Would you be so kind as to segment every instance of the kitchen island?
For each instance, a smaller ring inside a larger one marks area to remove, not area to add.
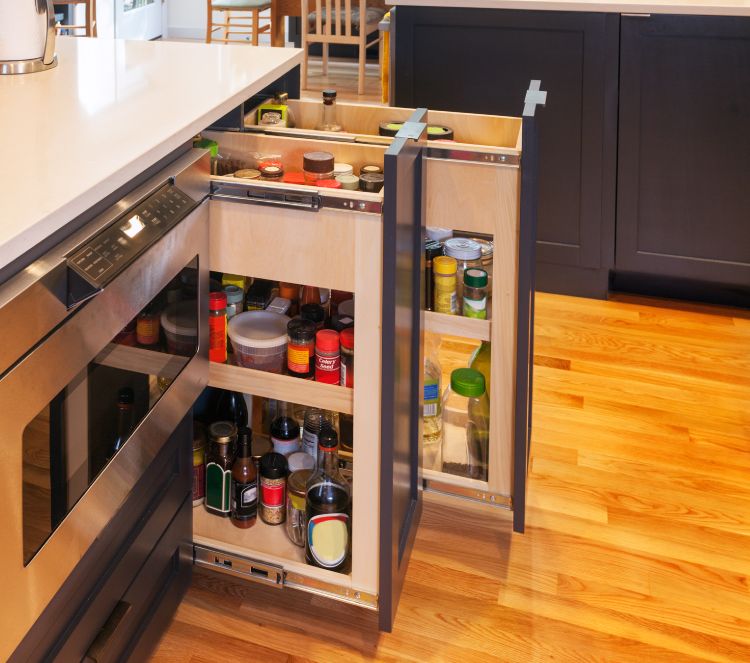
[[[8,155],[0,166],[0,389],[0,457],[9,474],[0,488],[6,534],[0,549],[1,580],[7,599],[1,610],[0,660],[141,660],[182,597],[192,571],[192,507],[191,484],[193,425],[190,408],[208,381],[204,344],[198,345],[200,298],[207,296],[209,158],[205,152],[191,149],[194,135],[218,121],[255,94],[285,78],[292,86],[302,53],[295,50],[179,43],[63,38],[58,43],[59,66],[43,73],[0,77],[0,112]],[[113,342],[148,306],[165,301],[168,284],[193,283],[180,302],[192,341],[189,347],[162,345],[160,334],[141,345]]]
[[[57,40],[58,67],[33,75],[0,77],[0,120],[6,129],[4,140],[7,157],[0,165],[0,282],[34,256],[30,251],[57,233],[69,233],[78,218],[189,141],[196,134],[301,63],[300,50],[176,42],[115,40],[62,37]]]
[[[537,288],[547,291],[603,298],[615,289],[744,305],[750,304],[750,226],[745,222],[750,211],[750,194],[746,185],[750,136],[746,127],[750,103],[746,82],[750,76],[750,3],[745,0],[695,1],[668,0],[607,2],[596,0],[396,0],[392,102],[398,106],[423,106],[433,109],[512,115],[520,113],[522,93],[530,79],[540,79],[548,93],[547,106],[539,117],[540,147],[540,189],[537,246]]]

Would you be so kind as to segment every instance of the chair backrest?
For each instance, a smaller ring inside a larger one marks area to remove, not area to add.
[[[366,22],[366,14],[367,0],[302,0],[302,19],[307,26],[307,18],[312,10],[315,14],[314,30],[308,30],[308,34],[313,34],[317,36],[330,36],[356,39],[352,18],[352,4],[359,5],[360,22],[363,27]]]

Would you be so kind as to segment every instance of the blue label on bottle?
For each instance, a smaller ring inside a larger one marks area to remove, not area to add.
[[[433,383],[425,383],[424,388],[424,402],[435,401],[439,399],[439,387],[436,381]]]

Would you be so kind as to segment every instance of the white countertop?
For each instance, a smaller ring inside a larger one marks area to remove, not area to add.
[[[301,50],[231,45],[157,41],[153,42],[62,37],[57,40],[58,66],[50,71],[20,76],[0,76],[0,125],[3,130],[3,157],[0,161],[0,269],[184,143],[201,130],[301,62]]]
[[[645,13],[741,16],[750,16],[750,0],[613,0],[609,2],[605,0],[390,0],[394,5],[429,7],[480,8],[561,11],[576,11],[618,13]]]

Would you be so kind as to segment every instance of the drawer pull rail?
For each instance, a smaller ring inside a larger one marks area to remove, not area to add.
[[[284,583],[284,572],[282,567],[277,565],[229,554],[203,546],[193,545],[193,558],[196,565],[263,584],[281,588]]]
[[[295,589],[369,609],[378,610],[378,596],[373,594],[311,577],[298,572],[287,571],[281,566],[226,552],[194,543],[193,548],[194,565],[265,585],[271,585],[280,589],[286,586]]]
[[[240,202],[299,209],[313,212],[317,212],[321,206],[321,199],[320,195],[300,191],[283,189],[279,187],[268,188],[244,186],[240,184],[229,184],[225,182],[212,182],[212,198]]]
[[[458,147],[435,147],[428,145],[424,151],[424,156],[429,159],[491,164],[502,166],[518,167],[520,163],[520,158],[518,154],[508,154],[493,152],[484,152],[480,150],[474,150]]]

